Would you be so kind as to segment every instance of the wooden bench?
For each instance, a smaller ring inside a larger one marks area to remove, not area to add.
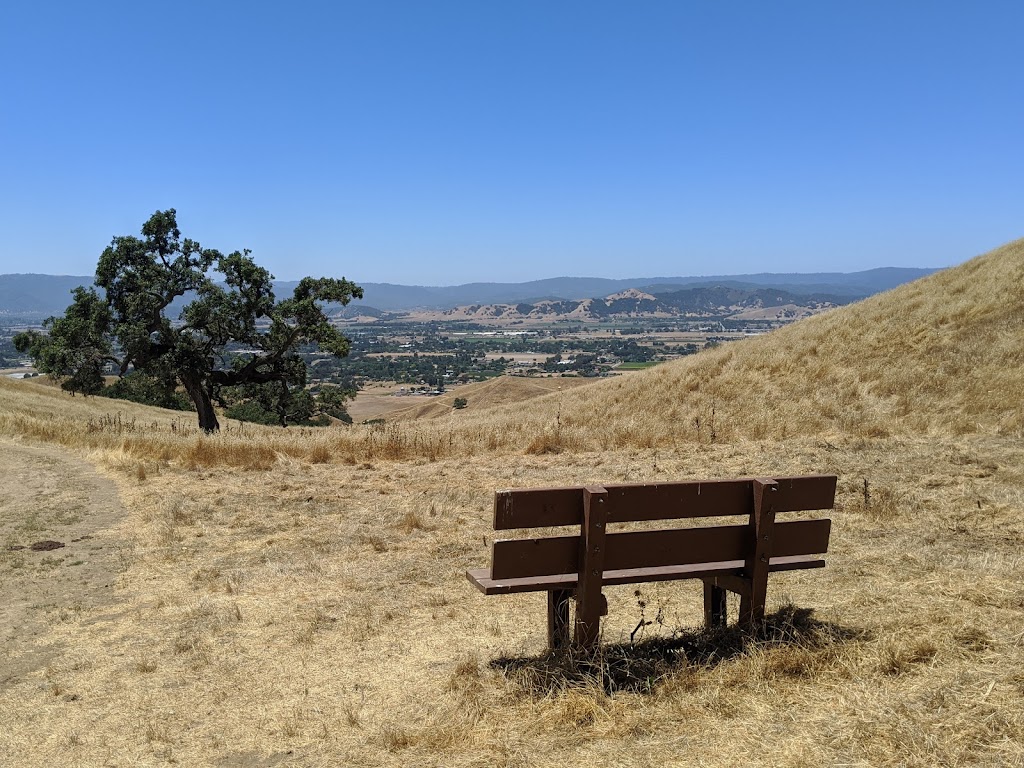
[[[740,594],[739,622],[749,627],[764,620],[768,573],[825,567],[820,556],[827,551],[832,520],[826,518],[775,521],[776,513],[832,509],[837,479],[834,474],[766,479],[755,478],[589,487],[501,490],[495,494],[494,527],[496,531],[579,525],[580,533],[494,541],[491,568],[469,569],[466,577],[486,595],[539,591],[548,592],[548,640],[552,651],[569,647],[569,598],[577,600],[573,643],[579,650],[593,650],[599,641],[600,617],[608,612],[601,586],[686,579],[703,579],[705,620],[708,628],[726,625],[726,591]],[[742,524],[608,532],[608,524],[744,515]]]

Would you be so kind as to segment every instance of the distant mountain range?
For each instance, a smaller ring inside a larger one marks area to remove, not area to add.
[[[365,298],[346,308],[345,314],[379,315],[383,312],[406,312],[416,310],[446,311],[477,305],[540,305],[608,298],[632,290],[658,299],[663,305],[661,309],[648,306],[653,311],[664,311],[666,295],[687,289],[729,289],[752,292],[767,288],[792,294],[799,301],[782,303],[801,303],[816,296],[829,303],[846,303],[889,289],[932,273],[935,269],[905,268],[880,268],[853,273],[768,273],[721,276],[665,277],[622,279],[563,277],[519,283],[473,283],[444,287],[410,286],[381,283],[362,283]],[[0,318],[39,318],[62,313],[70,302],[70,293],[74,287],[93,284],[89,276],[58,276],[35,274],[0,274]],[[274,284],[279,297],[289,295],[298,281],[280,281]],[[601,308],[592,304],[593,311],[602,312]]]

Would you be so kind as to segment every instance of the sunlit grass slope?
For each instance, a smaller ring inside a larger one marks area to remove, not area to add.
[[[665,447],[806,436],[884,437],[906,435],[1019,434],[1024,427],[1018,394],[1024,390],[1024,240],[1019,240],[964,264],[847,307],[807,319],[766,335],[733,343],[642,372],[533,398],[527,403],[500,388],[521,385],[503,378],[480,388],[467,409],[453,412],[446,402],[410,415],[429,416],[439,408],[451,417],[325,430],[281,429],[229,423],[219,436],[205,437],[195,429],[193,416],[96,398],[72,398],[56,390],[22,382],[0,382],[0,433],[21,434],[88,448],[117,448],[131,457],[264,468],[281,455],[321,462],[348,463],[374,459],[436,458],[492,452],[531,453]],[[510,405],[486,407],[505,398],[512,400]]]
[[[683,442],[710,442],[825,434],[876,436],[911,434],[1018,433],[1024,426],[1018,395],[1024,388],[1024,240],[1019,240],[961,265],[856,304],[799,322],[764,336],[734,343],[638,374],[600,383],[583,391],[535,400],[528,409],[507,409],[465,426],[485,437],[501,424],[502,443],[517,442],[528,450],[667,446]]]
[[[566,392],[579,387],[597,383],[597,379],[566,377],[540,377],[501,376],[460,388],[452,392],[424,401],[420,398],[410,407],[389,414],[389,418],[401,420],[411,420],[462,415],[453,413],[455,398],[466,398],[468,408],[478,411],[505,405],[524,407],[525,402],[537,397],[554,393]]]

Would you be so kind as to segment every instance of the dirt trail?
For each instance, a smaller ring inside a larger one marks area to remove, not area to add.
[[[47,664],[60,649],[48,638],[50,627],[111,602],[118,568],[118,543],[108,531],[124,516],[114,484],[98,475],[88,463],[56,448],[0,439],[0,691],[18,678]]]

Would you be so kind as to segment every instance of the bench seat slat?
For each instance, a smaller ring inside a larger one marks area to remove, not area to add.
[[[728,560],[726,561],[643,568],[604,570],[602,585],[613,585],[686,579],[720,575],[743,575],[745,560]],[[468,580],[486,595],[546,591],[557,589],[575,589],[578,581],[577,573],[559,574],[525,578],[495,579],[491,577],[491,570],[487,568],[471,569],[466,572]],[[774,572],[821,568],[825,567],[825,560],[817,557],[803,556],[782,556],[770,558],[769,571]]]
[[[609,523],[744,514],[750,514],[753,505],[752,478],[739,479],[692,481],[672,483],[604,485],[608,493]],[[583,487],[502,490],[495,493],[494,530],[500,530],[581,524],[583,517]],[[772,504],[775,512],[808,511],[833,508],[837,479],[835,475],[812,475],[808,476],[776,478],[777,490],[773,495]]]
[[[753,543],[749,524],[700,528],[687,528],[611,533],[605,537],[604,571],[680,566],[747,559]],[[495,579],[529,578],[578,572],[580,565],[580,536],[541,537],[495,541],[493,547],[492,572]],[[827,552],[832,520],[827,519],[776,522],[770,555],[774,557],[802,556]]]

